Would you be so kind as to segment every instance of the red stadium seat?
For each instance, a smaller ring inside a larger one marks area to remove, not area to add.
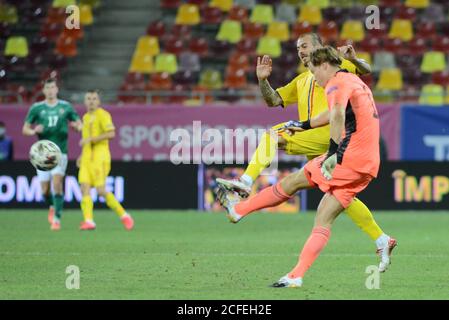
[[[236,20],[241,22],[242,23],[246,23],[248,20],[248,12],[246,8],[238,6],[235,6],[231,8],[228,14],[227,19],[232,20]]]
[[[443,37],[443,35],[436,38],[435,39],[432,47],[433,51],[440,51],[445,53],[449,53],[449,37],[445,35]]]
[[[78,54],[77,49],[76,39],[66,36],[62,35],[57,39],[55,52],[62,55],[66,57],[73,57],[77,55]]]
[[[416,17],[416,9],[408,7],[407,8],[404,4],[403,6],[400,6],[397,10],[395,16],[396,19],[406,19],[408,20],[415,21]]]
[[[338,25],[342,25],[345,20],[347,20],[347,13],[343,8],[336,6],[331,6],[333,7],[329,7],[322,10],[323,18],[328,21],[335,21]]]
[[[186,3],[193,4],[197,5],[200,9],[202,9],[206,8],[208,4],[208,0],[187,0]]]
[[[40,33],[40,35],[45,37],[52,41],[56,40],[63,30],[63,25],[62,25],[58,23],[44,23],[41,28]]]
[[[182,1],[180,0],[161,0],[160,4],[161,8],[166,9],[177,9],[182,3]]]
[[[29,101],[29,94],[27,90],[23,85],[13,84],[7,84],[5,90],[11,94],[5,97],[7,98],[3,98],[3,102],[6,103],[28,103]]]
[[[250,39],[258,39],[262,37],[265,33],[265,29],[263,25],[258,23],[254,23],[248,22],[244,24],[243,29],[243,36]]]
[[[339,36],[339,32],[338,25],[333,21],[324,21],[319,25],[318,30],[318,32],[322,38],[325,42],[331,41],[335,41]]]
[[[283,54],[278,60],[276,64],[281,69],[284,71],[285,70],[292,69],[296,69],[299,63],[299,58],[297,54],[291,53],[285,53],[287,54]]]
[[[380,45],[380,41],[378,38],[372,37],[365,37],[365,39],[358,43],[357,48],[358,50],[370,53],[373,53],[379,50]]]
[[[223,19],[222,15],[222,11],[219,8],[215,7],[205,7],[202,11],[202,23],[212,25],[220,24]]]
[[[229,42],[225,41],[215,40],[211,40],[213,41],[210,41],[209,49],[212,56],[221,58],[225,57],[229,54],[231,49],[231,45]]]
[[[257,40],[247,39],[243,39],[239,41],[236,46],[236,51],[240,53],[241,54],[245,54],[250,56],[255,54],[257,44]]]
[[[64,28],[63,31],[63,35],[66,37],[70,37],[77,40],[82,39],[84,36],[84,30],[82,26],[81,24],[79,29],[73,28],[75,29],[70,29]]]
[[[235,52],[230,55],[228,62],[229,67],[230,65],[234,69],[241,69],[247,71],[250,69],[249,57],[247,55],[241,54],[237,52]]]
[[[424,21],[426,22],[421,22],[415,25],[416,29],[415,33],[415,37],[420,37],[429,39],[437,36],[437,32],[434,23],[430,21]]]
[[[43,81],[47,79],[56,79],[58,82],[59,84],[61,77],[61,75],[59,71],[54,69],[48,69],[41,72],[39,78],[42,82]]]
[[[164,36],[165,32],[165,26],[163,21],[158,20],[151,22],[148,26],[146,32],[147,35],[154,36],[160,38]]]
[[[383,43],[384,45],[384,50],[397,54],[398,54],[405,51],[406,49],[402,40],[398,39],[384,39]]]
[[[187,25],[182,25],[176,24],[174,25],[173,25],[170,31],[169,37],[177,37],[183,40],[188,40],[190,39],[192,34],[192,30],[191,26]]]
[[[421,65],[421,56],[417,55],[403,54],[405,55],[396,55],[395,59],[398,65],[401,69],[407,69],[419,66]]]
[[[410,55],[416,55],[414,56],[421,55],[422,55],[430,49],[427,47],[426,40],[423,38],[420,37],[416,38],[416,37],[410,41],[408,45],[409,50],[408,51]]]
[[[190,90],[198,80],[198,76],[196,73],[189,71],[179,71],[171,76],[174,84],[177,85],[181,85]]]
[[[293,40],[297,40],[301,34],[313,32],[313,27],[310,23],[303,21],[305,22],[296,22],[296,23],[292,25],[291,34],[291,39]]]
[[[449,71],[447,70],[444,71],[432,73],[432,83],[437,84],[444,86],[449,86]]]
[[[182,40],[179,39],[181,38],[174,36],[173,36],[166,40],[166,41],[164,45],[165,49],[164,51],[167,53],[172,53],[176,55],[178,55],[184,51],[184,45]]]
[[[124,82],[130,84],[141,87],[145,86],[145,78],[144,74],[136,72],[129,72],[125,77]]]
[[[148,83],[146,86],[146,90],[169,90],[171,89],[173,85],[172,80],[169,74],[165,72],[163,73],[156,73],[152,74]]]
[[[246,73],[243,69],[239,69],[239,70],[234,71],[227,74],[225,78],[224,86],[227,88],[238,89],[242,89],[246,87],[247,85]]]
[[[374,38],[383,39],[388,38],[388,33],[389,31],[388,24],[384,22],[382,22],[379,24],[379,28],[371,29],[367,30],[367,35],[366,37],[370,38]]]
[[[67,18],[66,9],[62,7],[50,7],[48,10],[47,14],[46,21],[47,24],[56,23],[63,25],[63,23],[64,25]]]
[[[191,40],[189,46],[190,51],[197,54],[201,57],[204,57],[208,55],[208,41],[204,38],[195,38]]]
[[[58,54],[54,55],[52,55],[49,59],[49,64],[50,68],[59,70],[65,68],[67,65],[67,60],[65,56]]]

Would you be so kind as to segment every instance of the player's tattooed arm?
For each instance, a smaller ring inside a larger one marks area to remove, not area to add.
[[[352,45],[347,45],[339,47],[338,48],[338,49],[341,55],[346,59],[355,65],[358,72],[358,74],[362,75],[371,73],[371,66],[365,60],[358,58],[357,58],[355,50]]]
[[[283,105],[283,101],[277,91],[273,89],[267,79],[262,79],[264,80],[259,80],[259,87],[261,91],[263,97],[265,101],[269,107],[275,107]]]

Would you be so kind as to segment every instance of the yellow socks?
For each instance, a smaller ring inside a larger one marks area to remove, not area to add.
[[[84,220],[85,221],[93,222],[93,202],[90,196],[83,196],[81,202],[81,209],[83,214]]]
[[[252,178],[252,181],[255,181],[262,171],[270,165],[276,155],[277,147],[277,141],[269,133],[265,133],[262,138],[244,174]]]
[[[371,239],[374,240],[378,239],[383,233],[383,232],[374,219],[372,214],[365,204],[359,200],[360,199],[355,198],[348,208],[345,210],[347,214],[353,221],[358,227],[368,234]]]
[[[105,198],[106,202],[106,205],[112,210],[121,218],[126,212],[125,210],[117,200],[114,195],[110,192],[108,193],[107,193]]]

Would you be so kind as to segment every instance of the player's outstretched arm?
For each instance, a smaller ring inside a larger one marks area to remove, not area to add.
[[[43,129],[42,125],[38,125],[33,128],[32,129],[31,124],[26,122],[23,127],[22,130],[22,134],[26,136],[34,136],[34,135],[42,132],[43,130]]]
[[[344,58],[352,63],[356,66],[357,70],[360,75],[363,75],[371,73],[371,66],[365,60],[358,58],[357,58],[355,50],[352,45],[347,45],[339,47],[338,48],[338,49],[340,53],[343,57]]]
[[[299,132],[320,127],[324,126],[328,124],[329,124],[330,115],[328,110],[326,110],[315,117],[309,120],[301,122],[302,121],[293,120],[286,123],[285,126],[280,128],[279,131],[285,131],[287,134],[292,135],[296,132]]]
[[[265,101],[269,107],[276,107],[284,104],[277,91],[272,88],[267,78],[271,75],[272,69],[272,61],[270,57],[266,55],[262,57],[258,57],[257,60],[256,74],[259,82],[259,87],[261,91],[263,97]]]

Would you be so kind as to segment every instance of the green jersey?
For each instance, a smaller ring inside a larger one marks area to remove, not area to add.
[[[30,109],[26,117],[25,122],[30,124],[41,125],[45,128],[38,136],[39,140],[45,139],[53,142],[57,144],[61,150],[62,153],[67,153],[68,127],[67,121],[75,121],[79,119],[79,116],[70,103],[63,100],[58,100],[56,106],[50,106],[44,101],[33,104]]]

